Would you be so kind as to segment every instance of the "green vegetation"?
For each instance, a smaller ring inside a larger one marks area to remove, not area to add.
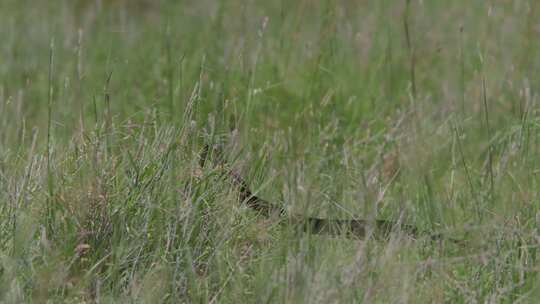
[[[540,7],[536,0],[497,1],[352,1],[222,1],[66,0],[46,1],[2,0],[0,12],[0,300],[9,303],[31,302],[258,303],[314,303],[532,302],[540,296],[540,262],[537,258],[540,236],[540,121],[537,88],[540,83]],[[229,163],[240,171],[258,195],[284,206],[290,215],[350,219],[398,219],[423,231],[439,233],[464,243],[413,239],[397,231],[386,240],[357,240],[311,235],[262,217],[238,202],[238,189],[215,167],[198,168],[199,154],[205,143],[220,144]]]

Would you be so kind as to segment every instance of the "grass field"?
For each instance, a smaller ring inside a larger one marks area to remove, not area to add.
[[[534,0],[452,1],[391,0],[377,1],[219,1],[69,0],[41,1],[3,0],[0,6],[0,301],[7,303],[33,302],[100,303],[416,303],[535,302],[540,296],[540,262],[537,257],[540,241],[540,106],[537,88],[540,84],[540,3]],[[315,216],[334,219],[397,220],[427,233],[414,239],[396,229],[388,238],[349,239],[303,233],[283,220],[264,218],[238,201],[238,189],[213,166],[199,167],[199,155],[205,143],[219,146],[229,164],[242,174],[256,194],[284,207],[290,217]],[[441,241],[432,241],[428,234],[443,234]]]

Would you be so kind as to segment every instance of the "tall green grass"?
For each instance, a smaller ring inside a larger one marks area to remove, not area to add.
[[[462,1],[252,1],[53,1],[35,2],[6,0],[0,10],[0,272],[0,301],[9,302],[258,302],[533,302],[538,296],[539,133],[538,106],[538,4],[530,0],[478,2]],[[220,145],[229,164],[239,170],[257,194],[285,207],[290,215],[336,218],[397,219],[425,230],[464,241],[458,244],[394,234],[387,240],[356,240],[309,235],[280,220],[266,220],[238,202],[238,191],[216,166],[199,167],[199,153],[205,143]]]

